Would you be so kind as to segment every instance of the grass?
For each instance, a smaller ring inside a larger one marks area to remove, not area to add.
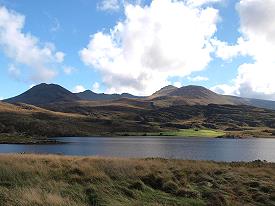
[[[225,135],[225,132],[219,130],[201,129],[179,129],[181,130],[173,131],[154,132],[145,132],[147,133],[137,132],[119,133],[117,133],[117,135],[126,136],[169,136],[188,137],[202,137],[213,138]]]
[[[54,105],[49,105],[47,109],[25,104],[19,104],[13,105],[0,102],[0,134],[9,134],[12,136],[19,134],[19,136],[43,137],[90,136],[112,136],[116,135],[153,136],[171,136],[194,137],[216,137],[225,135],[227,137],[266,137],[275,138],[275,111],[245,106],[221,105],[203,105],[185,106],[183,105],[160,108],[151,108],[150,104],[142,102],[136,103],[139,106],[130,107],[120,102],[110,105],[90,105],[87,103],[65,103]],[[193,128],[199,128],[195,131]]]
[[[169,205],[257,205],[275,205],[275,164],[258,161],[250,163],[220,163],[201,161],[191,161],[156,159],[128,159],[89,157],[68,157],[52,155],[21,155],[0,155],[0,205],[19,206],[40,206],[90,205],[94,206],[107,205],[150,205],[154,206]]]
[[[225,134],[223,131],[214,130],[204,129],[180,129],[182,130],[171,132],[163,132],[163,135],[179,136],[188,137],[216,137],[221,136]]]
[[[27,135],[17,134],[1,134],[0,132],[0,144],[57,144],[58,142],[54,140],[49,140],[48,138],[44,137],[32,137]]]

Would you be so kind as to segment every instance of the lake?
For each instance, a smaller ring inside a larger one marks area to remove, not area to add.
[[[140,158],[149,157],[157,157],[181,159],[200,160],[231,161],[250,161],[259,159],[275,162],[275,139],[226,139],[204,138],[193,138],[171,137],[150,137],[73,137],[53,138],[57,140],[64,142],[64,144],[48,145],[18,145],[6,144],[0,145],[0,153],[45,153],[70,155],[93,156],[124,157]]]

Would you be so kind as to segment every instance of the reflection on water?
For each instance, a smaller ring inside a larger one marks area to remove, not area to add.
[[[93,137],[89,138],[85,137],[65,137],[63,138],[54,138],[60,141],[66,142],[66,144],[50,145],[0,145],[0,153],[19,153],[23,152],[30,153],[49,153],[69,155],[81,155],[86,156],[91,155],[121,157],[158,157],[184,159],[201,160],[230,161],[250,161],[258,159],[275,162],[275,140],[271,139],[246,139],[242,140],[236,139],[220,139],[198,138],[163,137]]]

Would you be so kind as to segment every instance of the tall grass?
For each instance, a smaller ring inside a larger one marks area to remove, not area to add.
[[[0,205],[31,205],[56,205],[60,206],[71,205],[90,205],[94,206],[101,205],[275,205],[275,164],[257,161],[252,163],[220,163],[201,161],[190,161],[155,159],[126,159],[91,157],[69,157],[50,155],[34,155],[30,154],[24,155],[19,154],[15,155],[0,155]]]

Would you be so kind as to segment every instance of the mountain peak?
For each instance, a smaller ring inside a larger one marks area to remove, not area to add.
[[[166,86],[162,88],[156,92],[151,95],[151,98],[155,98],[157,97],[169,95],[170,93],[177,90],[178,88],[172,85],[167,85],[169,86]]]
[[[17,102],[35,105],[40,105],[58,102],[62,102],[75,101],[80,99],[74,94],[59,85],[55,84],[50,84],[42,83],[35,86],[34,86],[25,92],[15,97],[4,100],[5,102],[12,103],[17,103]]]

